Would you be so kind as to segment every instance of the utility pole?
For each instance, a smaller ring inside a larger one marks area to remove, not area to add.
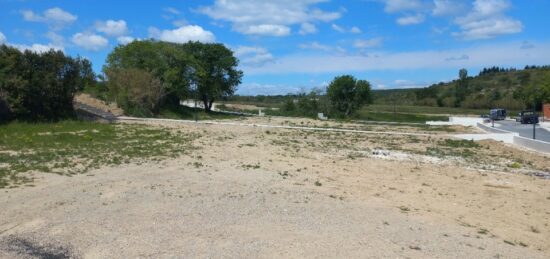
[[[533,121],[533,139],[536,139],[536,121]],[[534,101],[533,112],[537,119],[538,121],[538,115],[536,111],[536,101]]]
[[[393,98],[393,108],[394,118],[394,122],[397,122],[396,113],[396,98],[394,93],[392,100]]]

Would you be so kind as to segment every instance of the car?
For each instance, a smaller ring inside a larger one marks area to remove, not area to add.
[[[491,110],[489,115],[490,119],[495,120],[505,120],[507,115],[507,113],[505,109],[493,109]]]
[[[522,124],[535,124],[539,123],[539,119],[538,114],[534,111],[523,111],[519,113],[518,114],[518,118],[517,116],[516,121],[521,123]]]

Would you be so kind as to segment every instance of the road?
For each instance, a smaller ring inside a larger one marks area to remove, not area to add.
[[[495,121],[495,127],[501,129],[513,132],[517,132],[522,137],[532,138],[533,134],[533,124],[520,124],[519,122],[511,121]],[[536,127],[536,139],[548,142],[550,142],[550,132],[538,125]]]

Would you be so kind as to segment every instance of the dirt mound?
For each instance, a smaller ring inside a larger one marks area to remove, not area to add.
[[[107,103],[91,96],[88,94],[82,93],[77,95],[76,94],[74,101],[76,103],[80,103],[100,110],[105,112],[110,113],[116,116],[120,116],[124,115],[124,111],[120,108],[114,103]]]

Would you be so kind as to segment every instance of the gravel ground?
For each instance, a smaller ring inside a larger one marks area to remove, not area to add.
[[[280,129],[274,129],[267,133],[265,129],[208,125],[169,125],[180,130],[199,132],[204,135],[194,143],[196,151],[191,155],[160,162],[106,167],[73,177],[36,173],[35,186],[0,190],[0,258],[159,258],[188,257],[271,258],[275,257],[296,258],[330,257],[335,258],[395,257],[412,258],[548,258],[550,254],[550,220],[550,186],[546,180],[521,174],[474,169],[458,164],[410,159],[404,160],[379,158],[380,154],[351,157],[345,146],[355,142],[354,152],[371,150],[353,134],[341,134],[332,146],[310,146],[309,141],[318,142],[329,135]],[[281,144],[277,142],[286,137],[292,140]]]

